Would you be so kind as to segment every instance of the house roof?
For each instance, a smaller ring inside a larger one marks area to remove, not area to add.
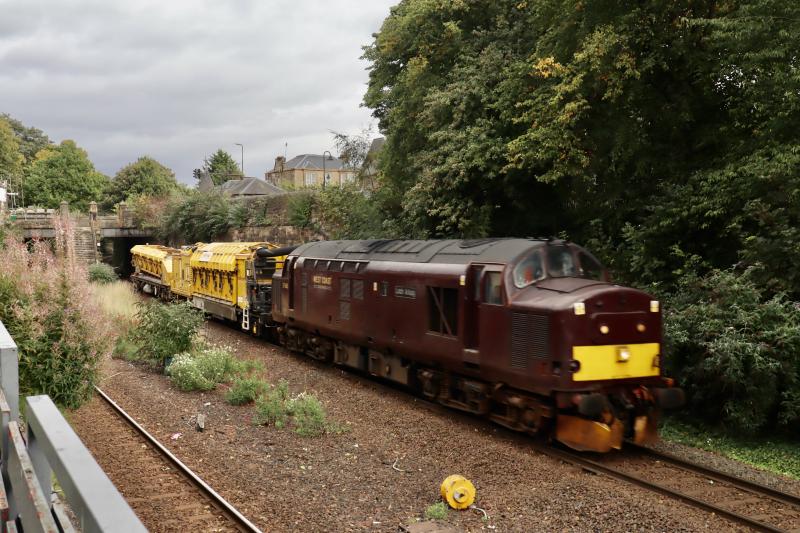
[[[285,194],[284,190],[261,179],[254,177],[244,177],[246,178],[229,180],[219,186],[219,190],[232,196],[276,195]]]
[[[323,169],[323,156],[314,154],[301,154],[287,161],[284,167],[286,169]],[[331,159],[333,160],[326,159],[325,164],[325,169],[336,170],[345,168],[344,162],[337,158]]]

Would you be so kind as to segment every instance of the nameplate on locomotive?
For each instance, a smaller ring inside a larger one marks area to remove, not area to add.
[[[313,287],[318,288],[327,289],[331,289],[332,283],[332,277],[328,276],[320,275],[314,275],[312,278]]]

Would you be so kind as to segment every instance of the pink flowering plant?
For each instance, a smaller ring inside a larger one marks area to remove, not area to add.
[[[86,267],[76,260],[73,242],[74,229],[68,221],[57,218],[54,222],[56,237],[51,240],[35,240],[28,242],[9,234],[5,235],[0,246],[0,318],[18,345],[20,391],[21,395],[48,394],[60,406],[72,408],[77,407],[91,397],[92,389],[98,375],[100,360],[114,342],[115,336],[111,323],[89,294],[89,285]]]

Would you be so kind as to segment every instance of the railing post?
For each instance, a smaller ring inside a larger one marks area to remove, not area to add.
[[[0,322],[0,386],[4,392],[10,409],[10,419],[13,421],[19,421],[19,389],[18,366],[18,351],[15,343],[6,329],[2,322]],[[7,428],[3,426],[3,438],[7,440]]]

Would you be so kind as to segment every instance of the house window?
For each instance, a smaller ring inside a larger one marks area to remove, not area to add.
[[[305,185],[308,186],[312,186],[316,184],[316,173],[312,172],[306,172],[305,175]]]
[[[428,286],[428,295],[429,330],[443,335],[454,336],[458,334],[457,328],[458,324],[458,290],[453,288],[432,287]]]

